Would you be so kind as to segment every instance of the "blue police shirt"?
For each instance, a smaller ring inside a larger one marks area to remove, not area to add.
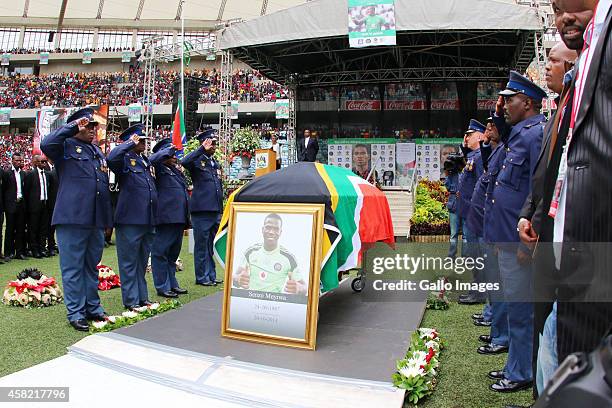
[[[156,224],[157,202],[158,201],[156,188],[150,164],[147,158],[132,152],[135,144],[131,139],[113,148],[108,157],[109,166],[116,176],[119,182],[119,194],[115,214],[115,224],[147,225],[151,226]]]
[[[189,196],[187,192],[187,183],[185,177],[181,171],[173,166],[167,166],[161,162],[174,155],[175,151],[172,147],[160,150],[150,156],[150,161],[155,169],[155,182],[157,189],[158,201],[156,221],[157,225],[166,224],[189,224]]]
[[[483,237],[484,232],[483,228],[486,196],[488,187],[491,179],[491,163],[495,164],[495,158],[501,150],[499,145],[491,152],[491,145],[481,145],[481,156],[487,156],[487,163],[483,163],[487,169],[483,173],[476,183],[472,197],[470,209],[467,219],[468,228],[478,237]]]
[[[502,135],[502,139],[505,143],[505,157],[493,186],[491,197],[491,216],[488,220],[490,224],[490,241],[498,243],[519,242],[519,236],[516,230],[520,212],[527,196],[531,190],[531,179],[540,151],[543,134],[543,130],[546,119],[543,115],[537,114],[513,126],[507,135]],[[494,121],[501,119],[494,117]]]
[[[447,205],[446,205],[448,210],[454,214],[457,210],[457,196],[456,194],[458,190],[459,178],[459,173],[454,173],[448,175],[445,180],[444,184],[449,194]]]
[[[200,147],[183,158],[181,164],[190,172],[193,184],[193,189],[190,201],[190,209],[191,213],[204,212],[222,212],[223,208],[223,193],[221,181],[219,177],[219,166],[213,158],[208,157],[205,153],[203,146]]]
[[[75,225],[102,228],[108,228],[112,226],[112,211],[106,161],[102,152],[97,146],[79,140],[73,137],[80,131],[75,123],[65,125],[57,129],[44,138],[40,147],[43,153],[54,162],[59,180],[59,185],[52,220],[52,225]]]
[[[459,197],[457,209],[458,215],[463,218],[467,218],[471,204],[471,198],[477,181],[483,173],[484,169],[479,148],[468,153],[466,159],[466,164],[462,172],[459,177]]]

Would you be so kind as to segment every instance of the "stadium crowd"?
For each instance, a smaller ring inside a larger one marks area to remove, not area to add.
[[[32,75],[20,75],[0,77],[0,106],[18,109],[31,109],[45,106],[66,107],[105,104],[116,106],[123,106],[141,101],[143,90],[144,71],[132,66],[128,72],[65,73]],[[284,87],[263,77],[258,71],[239,69],[232,74],[232,100],[243,102],[267,102],[286,97],[288,91]],[[209,85],[200,88],[200,103],[218,103],[220,95],[220,72],[215,69],[209,70],[204,69],[189,71],[189,75],[209,81]],[[171,104],[173,95],[173,83],[179,76],[176,71],[157,71],[154,104]]]

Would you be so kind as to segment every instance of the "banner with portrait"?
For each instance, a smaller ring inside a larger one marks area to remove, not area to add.
[[[10,62],[10,60],[11,54],[7,53],[3,53],[1,57],[0,64],[2,66],[8,66]]]
[[[289,100],[287,99],[279,99],[275,101],[275,118],[278,119],[289,119]]]
[[[325,206],[321,204],[286,204],[232,203],[230,209],[222,322],[222,336],[236,339],[309,349],[314,349],[316,344],[319,287],[321,263],[323,224]]]
[[[443,170],[443,165],[449,154],[461,154],[460,146],[464,139],[456,138],[440,138],[438,139],[415,139],[416,147],[416,171],[418,180],[425,179],[432,181],[437,181],[445,177]]]
[[[133,103],[135,104],[130,104],[128,107],[128,122],[132,123],[133,122],[139,122],[141,121],[142,109],[142,105],[138,103]]]
[[[8,107],[4,107],[6,108],[0,108],[0,126],[5,125],[10,125],[10,121],[12,108]]]
[[[228,114],[232,120],[237,119],[238,119],[239,107],[239,101],[231,101],[228,107]]]
[[[92,60],[92,55],[93,55],[92,51],[84,51],[83,54],[82,60],[82,64],[91,64]]]
[[[328,142],[328,164],[349,169],[359,176],[373,184],[378,184],[390,186],[395,185],[395,170],[396,152],[395,139],[389,138],[370,139],[368,138],[349,138],[345,139],[330,139]]]
[[[348,0],[348,22],[349,44],[351,48],[357,48],[375,46],[392,45],[396,45],[396,28],[394,2],[393,0]]]
[[[127,63],[131,62],[132,54],[132,52],[130,51],[124,51],[123,50],[121,59],[122,63]]]

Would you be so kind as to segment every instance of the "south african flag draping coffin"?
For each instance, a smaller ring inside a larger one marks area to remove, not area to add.
[[[220,264],[225,267],[227,235],[231,202],[274,203],[312,203],[325,205],[324,228],[322,248],[321,290],[325,292],[338,286],[338,272],[347,270],[357,267],[362,245],[381,241],[393,246],[394,242],[394,233],[389,206],[385,195],[372,185],[348,170],[338,167],[314,163],[301,162],[253,180],[229,196],[214,245],[215,255]]]

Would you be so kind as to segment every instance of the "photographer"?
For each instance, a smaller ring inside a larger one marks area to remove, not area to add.
[[[444,172],[446,177],[444,184],[449,193],[447,207],[449,211],[450,235],[450,244],[448,257],[455,258],[457,251],[457,246],[458,236],[461,224],[461,219],[457,212],[458,197],[457,196],[459,184],[459,174],[465,165],[465,161],[462,155],[457,155],[453,154],[447,156],[447,157],[443,164]]]

